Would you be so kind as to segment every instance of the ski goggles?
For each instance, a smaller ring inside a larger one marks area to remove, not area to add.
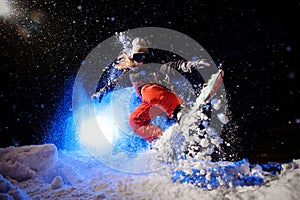
[[[133,60],[139,63],[145,61],[143,60],[147,57],[148,53],[134,53],[132,57]]]

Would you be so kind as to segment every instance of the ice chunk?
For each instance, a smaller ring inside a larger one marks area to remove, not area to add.
[[[218,148],[219,146],[219,145],[223,143],[223,139],[218,136],[216,136],[216,137],[211,139],[211,143],[217,146]]]
[[[208,139],[202,139],[200,143],[200,144],[202,147],[206,147],[210,144]]]
[[[215,129],[210,127],[209,128],[208,126],[207,131],[208,136],[213,136],[217,135],[217,133]]]
[[[56,176],[51,183],[51,186],[50,187],[55,190],[55,189],[59,189],[62,188],[64,183],[63,182],[62,177],[58,176]]]
[[[221,106],[221,100],[218,100],[214,99],[214,101],[212,101],[213,108],[216,110],[219,110]]]
[[[223,113],[219,113],[218,115],[217,113],[217,116],[221,123],[226,124],[230,121],[229,120],[228,117],[224,114]]]

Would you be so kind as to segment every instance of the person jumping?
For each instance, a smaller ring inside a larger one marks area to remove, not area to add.
[[[133,131],[144,139],[150,142],[162,135],[164,131],[159,127],[150,123],[152,119],[160,115],[164,114],[170,119],[175,118],[178,122],[179,118],[180,109],[186,105],[186,102],[173,91],[162,84],[155,82],[148,81],[145,83],[144,77],[140,77],[138,72],[135,74],[130,74],[130,79],[138,94],[142,101],[142,103],[130,114],[128,122]],[[132,41],[132,54],[131,56],[125,53],[121,53],[114,65],[114,67],[120,70],[135,70],[144,64],[159,60],[158,58],[153,56],[153,53],[148,51],[152,49],[147,48],[145,40],[138,38]],[[202,60],[194,61],[186,61],[185,59],[177,57],[176,60],[172,60],[163,64],[161,68],[166,72],[170,68],[180,71],[188,76],[192,75],[191,71],[195,70],[195,67],[200,65],[209,66],[209,64]],[[195,73],[198,77],[202,85],[204,82],[200,74]],[[168,60],[166,55],[163,59]],[[174,59],[174,55],[170,57]]]

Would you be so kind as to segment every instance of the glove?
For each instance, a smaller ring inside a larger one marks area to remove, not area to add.
[[[95,93],[91,96],[91,100],[94,100],[99,98],[100,94],[99,93]]]
[[[185,62],[180,65],[180,69],[184,72],[189,72],[190,74],[193,68],[200,69],[205,67],[210,66],[210,63],[206,62],[205,58],[200,60],[192,61]]]

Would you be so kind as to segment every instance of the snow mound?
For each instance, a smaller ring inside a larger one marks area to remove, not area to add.
[[[24,180],[33,178],[41,172],[46,170],[50,168],[57,158],[57,150],[55,145],[51,144],[44,145],[40,145],[33,148],[32,146],[25,146],[17,148],[13,147],[4,148],[0,148],[0,174],[19,180]]]
[[[262,174],[265,181],[263,184],[254,186],[221,186],[212,190],[205,188],[201,188],[186,182],[181,183],[177,181],[172,182],[172,174],[163,174],[158,172],[152,173],[137,174],[120,172],[107,167],[82,150],[78,151],[58,151],[54,145],[46,144],[48,145],[41,145],[21,147],[9,147],[1,150],[0,199],[200,199],[273,199],[300,199],[300,168],[299,170],[300,160],[295,160],[286,164],[281,164],[281,170],[280,174],[274,175],[264,172],[260,167],[252,168],[258,173]],[[235,174],[242,174],[250,170],[251,166],[248,162],[238,167],[226,169]],[[34,176],[21,172],[24,170],[33,171]],[[215,167],[225,165],[221,162],[215,162]],[[16,167],[17,161],[21,167]],[[205,173],[201,169],[199,173]]]

